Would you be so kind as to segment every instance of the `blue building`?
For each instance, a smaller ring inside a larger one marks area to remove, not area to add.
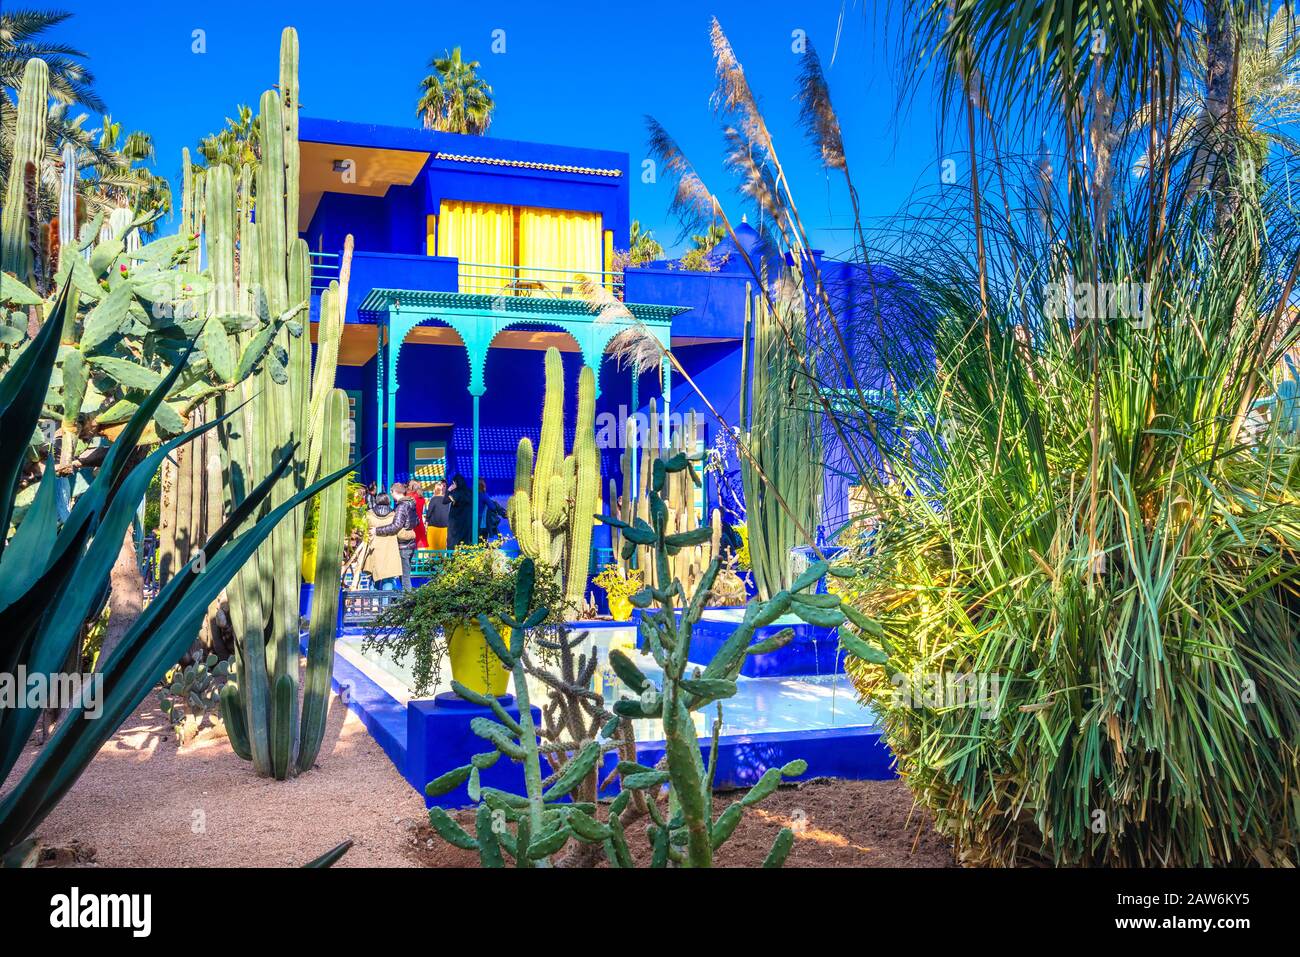
[[[351,396],[358,454],[373,451],[362,477],[383,484],[415,477],[426,480],[459,473],[484,477],[490,494],[503,500],[512,488],[516,445],[522,435],[538,438],[543,381],[542,351],[554,345],[564,356],[567,402],[576,405],[576,375],[584,363],[597,370],[597,427],[645,412],[652,397],[675,416],[697,411],[703,422],[700,446],[714,442],[721,425],[708,411],[699,389],[727,423],[738,416],[745,296],[754,279],[729,238],[715,250],[718,271],[695,273],[665,262],[620,270],[614,253],[629,246],[629,156],[625,153],[306,118],[300,123],[301,175],[300,231],[313,253],[313,310],[318,310],[320,292],[338,274],[345,235],[354,236],[346,320],[336,381]],[[680,361],[695,389],[665,368],[636,376],[607,353],[619,325],[601,321],[591,302],[593,285],[624,304]],[[605,488],[617,470],[618,450],[604,452]],[[843,510],[844,489],[827,480],[831,510]],[[757,243],[757,232],[745,225],[736,232],[742,243]]]

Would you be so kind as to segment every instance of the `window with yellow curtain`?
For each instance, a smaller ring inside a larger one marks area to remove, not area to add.
[[[519,262],[521,279],[535,282],[546,289],[548,295],[566,296],[579,294],[582,277],[594,282],[601,282],[603,243],[602,216],[597,213],[523,207],[519,209]]]
[[[461,261],[458,291],[490,294],[497,294],[512,284],[515,278],[515,209],[508,205],[454,201],[442,201],[437,226],[437,251],[440,256],[455,257]]]

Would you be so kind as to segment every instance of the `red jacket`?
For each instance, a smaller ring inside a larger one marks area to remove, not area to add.
[[[428,548],[427,534],[424,519],[426,500],[422,494],[412,492],[409,496],[416,506],[417,523],[415,527],[416,547],[420,549]]]

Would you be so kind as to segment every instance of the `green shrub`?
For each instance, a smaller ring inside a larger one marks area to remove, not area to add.
[[[935,350],[935,368],[898,411],[907,442],[887,451],[891,479],[875,488],[879,523],[870,555],[860,560],[873,586],[857,603],[884,623],[890,654],[883,667],[852,664],[853,679],[880,716],[903,776],[968,862],[999,864],[1190,866],[1298,863],[1297,742],[1300,736],[1300,456],[1276,426],[1244,414],[1269,393],[1271,372],[1297,331],[1267,329],[1282,294],[1280,278],[1261,267],[1259,209],[1241,208],[1242,228],[1218,236],[1205,227],[1201,202],[1174,208],[1168,233],[1151,250],[1144,219],[1118,221],[1092,264],[1021,248],[1021,265],[1052,283],[1073,275],[1125,275],[1131,263],[1154,260],[1149,322],[1053,318],[1050,305],[991,284],[987,322],[976,277],[957,252],[906,274]]]
[[[459,546],[438,564],[434,577],[419,587],[401,592],[369,628],[363,642],[363,650],[384,652],[409,665],[415,678],[414,695],[427,696],[439,684],[450,633],[461,624],[476,622],[482,614],[494,618],[504,609],[512,607],[521,558],[510,559],[500,550],[498,541]],[[537,576],[534,592],[538,606],[556,610],[564,608],[563,591],[556,575],[545,570]],[[563,620],[559,611],[549,612],[545,623],[557,624]]]

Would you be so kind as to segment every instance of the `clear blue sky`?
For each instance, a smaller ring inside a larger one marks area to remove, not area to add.
[[[237,103],[252,103],[276,80],[279,29],[292,24],[300,31],[303,114],[393,125],[416,125],[417,86],[431,57],[459,44],[493,88],[498,104],[489,136],[625,150],[633,162],[632,212],[670,249],[678,248],[679,225],[668,215],[669,185],[640,183],[640,161],[645,155],[644,114],[652,114],[666,126],[732,213],[742,207],[721,167],[722,137],[708,105],[714,77],[708,38],[709,16],[718,15],[760,97],[814,240],[833,255],[851,246],[849,207],[838,177],[828,178],[817,165],[796,124],[794,31],[804,30],[822,56],[843,126],[854,176],[867,218],[892,214],[917,185],[937,179],[939,149],[928,103],[912,103],[905,116],[897,118],[896,65],[886,62],[882,15],[866,0],[763,1],[704,4],[682,0],[646,4],[587,0],[486,0],[458,3],[341,0],[234,2],[199,5],[136,0],[127,7],[97,0],[55,1],[76,15],[50,35],[88,53],[97,88],[117,122],[152,132],[158,152],[157,169],[177,182],[181,149],[220,127]],[[205,30],[206,53],[192,53],[194,30]],[[492,53],[494,30],[505,30],[505,53]]]

